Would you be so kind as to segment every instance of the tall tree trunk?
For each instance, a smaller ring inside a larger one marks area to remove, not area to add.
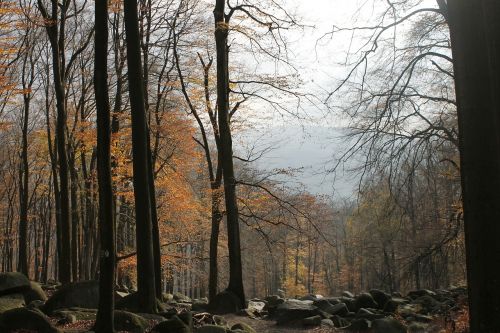
[[[126,33],[128,74],[132,121],[133,176],[136,218],[137,269],[138,295],[138,305],[143,311],[152,313],[156,312],[156,290],[153,245],[150,188],[150,179],[148,171],[148,151],[147,124],[145,111],[142,68],[141,65],[140,44],[138,24],[137,0],[124,0],[124,12]]]
[[[451,34],[458,112],[462,183],[465,230],[467,267],[470,314],[470,332],[475,333],[487,333],[500,332],[500,290],[497,283],[500,269],[496,263],[500,260],[500,243],[497,238],[500,232],[500,126],[500,2],[496,0],[455,0],[447,2],[449,11],[448,15]]]
[[[225,0],[217,0],[214,11],[215,27],[215,36],[217,56],[217,99],[220,143],[220,147],[225,196],[227,223],[228,244],[229,258],[229,284],[227,290],[239,297],[241,309],[245,307],[245,297],[243,283],[241,253],[239,223],[239,216],[236,195],[236,183],[233,162],[232,140],[229,119],[229,81],[228,58],[228,47],[227,43],[228,33],[228,22],[225,21]]]
[[[95,327],[96,333],[105,333],[114,332],[114,294],[116,258],[115,247],[115,231],[111,166],[111,155],[110,151],[111,143],[110,109],[107,76],[108,18],[108,7],[107,0],[97,0],[95,6],[95,27],[96,31],[95,44],[94,86],[96,99],[97,117],[97,163],[99,194],[99,231],[101,248],[100,255],[99,300],[99,304]]]
[[[222,194],[219,188],[211,188],[211,206],[212,204],[211,213],[211,230],[209,246],[209,300],[213,300],[218,292],[218,241],[219,237],[220,223],[222,220],[222,214],[220,211],[220,203]]]
[[[27,236],[28,219],[29,181],[28,148],[28,131],[30,100],[30,93],[23,94],[23,114],[22,137],[21,161],[19,179],[19,197],[20,201],[19,222],[19,236],[18,267],[18,271],[29,277],[29,272],[27,252],[28,247]],[[25,76],[28,56],[25,56],[23,67],[23,73],[22,77],[23,85],[23,89],[31,89],[31,83],[28,87]]]
[[[56,98],[57,119],[56,122],[56,136],[58,160],[59,172],[59,188],[60,214],[61,234],[60,238],[61,242],[61,249],[58,256],[59,266],[59,280],[63,283],[67,283],[71,282],[71,222],[70,205],[67,150],[66,137],[66,121],[67,117],[66,108],[65,79],[65,68],[64,53],[65,45],[64,41],[66,14],[69,5],[69,1],[63,1],[61,4],[56,1],[51,1],[51,14],[49,15],[42,1],[38,0],[38,6],[45,20],[55,22],[46,25],[46,29],[49,40],[51,46],[54,83]],[[60,15],[58,9],[61,8]]]

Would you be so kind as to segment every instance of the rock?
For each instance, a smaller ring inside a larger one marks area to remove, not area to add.
[[[167,293],[162,293],[162,298],[160,299],[164,302],[168,302],[174,300],[174,298],[173,294]]]
[[[375,309],[378,308],[378,304],[375,301],[371,294],[367,293],[362,293],[355,298],[355,303],[356,311],[360,309],[361,308],[371,308]]]
[[[231,292],[226,290],[216,295],[211,303],[210,308],[211,312],[215,314],[222,314],[237,313],[241,309],[240,305],[241,301],[238,296]]]
[[[98,307],[99,295],[99,288],[98,281],[80,281],[82,282],[77,282],[66,285],[56,291],[47,301],[43,309],[44,312],[49,315],[54,311],[58,309],[74,307],[95,309]]]
[[[328,297],[326,298],[325,298],[319,301],[327,301],[331,304],[334,305],[342,302],[340,300],[338,297]]]
[[[153,333],[189,333],[193,332],[191,330],[178,316],[174,315],[173,317],[168,320],[162,322],[153,327],[151,331]]]
[[[189,327],[192,331],[193,325],[193,320],[192,313],[190,312],[184,312],[177,315],[181,321],[183,321],[185,325]]]
[[[204,298],[200,299],[196,299],[192,301],[192,306],[191,310],[194,311],[206,311],[208,308],[209,303],[207,298]]]
[[[350,323],[352,324],[348,326],[347,329],[347,330],[356,332],[361,331],[365,331],[371,328],[371,323],[369,320],[365,319],[356,319]]]
[[[408,332],[411,333],[424,333],[428,331],[428,325],[421,323],[411,323],[408,327]]]
[[[253,312],[259,312],[263,311],[266,304],[265,302],[259,301],[250,300],[248,303],[247,309]]]
[[[130,312],[118,310],[114,311],[114,319],[115,329],[118,331],[125,331],[135,333],[141,333],[145,332],[145,331],[148,326],[148,321],[140,316]]]
[[[21,273],[17,272],[7,272],[3,273],[0,273],[0,296],[2,296],[17,293],[23,293],[26,291],[30,290],[30,282],[26,276]]]
[[[26,304],[29,304],[34,301],[47,301],[47,297],[41,286],[36,282],[30,281],[30,288],[23,293],[24,295],[25,300]]]
[[[73,314],[67,314],[67,315],[60,319],[57,323],[61,325],[72,324],[77,322],[77,319],[75,315]]]
[[[321,325],[321,322],[322,318],[319,314],[315,316],[305,318],[302,320],[302,324],[305,326],[317,326]]]
[[[191,303],[191,298],[183,294],[179,293],[175,293],[173,296],[173,298],[176,302],[183,303]]]
[[[385,305],[391,298],[391,296],[383,291],[376,289],[371,289],[369,292],[370,294],[378,305],[380,309],[383,309]]]
[[[52,315],[59,318],[69,321],[68,317],[73,316],[75,317],[77,321],[82,320],[95,320],[97,315],[97,310],[95,309],[77,308],[71,308],[67,309],[61,309],[53,311]]]
[[[337,315],[342,316],[346,315],[349,311],[346,304],[344,303],[340,303],[333,305],[329,312],[327,312],[333,315]]]
[[[282,298],[285,298],[286,297],[286,293],[285,290],[279,289],[277,291],[277,295]]]
[[[436,312],[439,308],[440,307],[440,303],[431,296],[427,295],[425,295],[420,297],[413,301],[414,304],[418,304],[422,307],[420,312],[425,314],[432,313]]]
[[[436,293],[430,290],[425,289],[421,289],[421,290],[410,291],[408,294],[408,297],[414,300],[420,297],[425,296],[429,296],[433,297],[436,296]]]
[[[0,317],[0,332],[10,332],[16,330],[29,330],[41,333],[62,333],[62,331],[52,325],[48,317],[38,310],[23,308],[19,308],[6,311]]]
[[[129,295],[129,293],[128,292],[116,291],[115,292],[115,298],[114,296],[115,302],[121,301],[120,300]]]
[[[141,313],[136,313],[136,314],[149,321],[154,321],[157,323],[159,323],[167,320],[165,317],[157,314]]]
[[[285,300],[277,295],[273,295],[265,298],[266,304],[264,308],[264,311],[266,311],[271,315],[273,315],[278,306],[284,302]]]
[[[134,313],[143,312],[143,309],[138,305],[137,292],[130,294],[117,302],[115,308],[115,309],[120,310],[128,311]],[[163,312],[169,309],[157,299],[157,308],[159,312]]]
[[[395,313],[398,309],[399,306],[409,303],[408,302],[407,300],[402,298],[398,298],[394,297],[387,301],[383,308],[384,312],[393,313]]]
[[[386,317],[386,318],[374,320],[372,323],[372,327],[373,333],[406,333],[407,329],[405,325],[395,319],[391,317]]]
[[[337,315],[335,315],[331,317],[332,322],[333,322],[335,327],[341,328],[346,327],[350,325],[350,322],[347,320]]]
[[[343,291],[341,295],[345,297],[352,298],[354,298],[355,297],[353,293],[349,291]]]
[[[308,294],[308,295],[303,296],[299,298],[299,300],[308,301],[314,301],[318,300],[317,296],[312,294]]]
[[[0,313],[13,309],[24,307],[25,303],[23,294],[11,294],[4,296],[0,297]]]
[[[331,328],[335,327],[334,322],[330,319],[322,319],[321,322],[321,326],[322,326],[326,327]]]
[[[234,325],[231,328],[232,331],[237,330],[239,330],[245,333],[256,333],[256,332],[253,328],[248,325],[244,323],[238,323]]]
[[[401,317],[405,318],[416,315],[417,313],[422,311],[422,309],[420,305],[418,304],[405,304],[399,307],[397,312]]]
[[[330,302],[325,299],[320,299],[322,300],[317,300],[313,302],[313,305],[325,312],[330,314],[334,314],[331,312],[334,308],[334,307]]]
[[[302,301],[293,299],[289,299],[277,307],[275,313],[275,318],[278,325],[287,324],[294,321],[301,320],[305,318],[314,316],[319,314],[318,309],[313,305],[311,301]]]
[[[341,297],[340,300],[340,302],[345,304],[349,310],[349,311],[354,312],[356,312],[358,309],[355,302],[355,299],[347,297]]]
[[[31,302],[27,305],[28,308],[33,309],[37,309],[42,310],[40,309],[44,306],[45,302],[40,300],[35,300]]]
[[[227,326],[227,322],[225,318],[221,316],[217,315],[214,315],[212,318],[215,324],[215,325],[220,326]]]
[[[206,325],[199,328],[194,332],[199,333],[226,333],[226,329],[223,327],[215,325]]]
[[[381,313],[377,312],[376,308],[375,310],[374,308],[373,311],[363,308],[359,309],[355,316],[357,317],[355,318],[364,318],[369,320],[373,320],[383,318],[385,317],[385,315]]]

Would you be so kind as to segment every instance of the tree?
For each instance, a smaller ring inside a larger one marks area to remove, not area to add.
[[[138,295],[138,307],[145,312],[156,313],[156,288],[153,247],[152,222],[150,182],[152,181],[148,168],[150,164],[148,132],[146,117],[143,76],[141,61],[137,5],[137,0],[125,0],[124,5],[124,13],[127,48],[128,77],[132,119],[133,176],[136,218],[137,271]]]
[[[94,85],[97,113],[97,164],[99,195],[99,231],[101,247],[99,281],[99,306],[95,326],[95,331],[105,333],[114,331],[114,295],[116,255],[115,250],[115,225],[113,203],[113,196],[111,170],[111,156],[110,152],[111,138],[110,111],[107,73],[108,67],[107,62],[108,40],[108,5],[107,0],[96,1],[95,10],[95,50]]]
[[[500,331],[500,318],[494,314],[500,307],[500,292],[496,277],[499,273],[498,266],[490,263],[500,261],[500,244],[497,239],[500,232],[500,194],[497,190],[500,186],[500,94],[500,2],[493,0],[473,1],[456,0],[447,2],[450,31],[451,35],[458,109],[462,189],[466,240],[467,269],[470,313],[470,332],[492,333]]]
[[[225,0],[217,0],[214,10],[215,28],[217,79],[217,101],[221,159],[224,188],[226,209],[230,274],[229,275],[229,283],[227,290],[235,294],[239,299],[241,309],[245,307],[245,298],[243,284],[240,241],[238,207],[236,197],[236,182],[233,161],[233,155],[231,131],[229,123],[229,89],[228,32],[229,16],[225,16]]]

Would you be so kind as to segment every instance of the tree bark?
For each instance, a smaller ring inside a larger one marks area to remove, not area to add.
[[[129,91],[131,107],[132,121],[133,178],[136,216],[137,271],[138,293],[138,305],[144,312],[156,313],[156,288],[153,246],[150,188],[150,179],[148,171],[148,152],[147,123],[146,119],[143,77],[141,62],[137,4],[137,0],[124,0],[124,7],[125,27],[126,33]]]
[[[217,0],[214,11],[215,27],[215,35],[217,58],[217,100],[221,157],[223,176],[226,208],[229,260],[229,283],[227,290],[235,294],[239,299],[241,308],[245,308],[245,297],[243,283],[241,253],[240,243],[239,216],[236,195],[236,183],[233,162],[232,140],[229,119],[229,91],[228,48],[227,40],[228,36],[228,22],[225,21],[225,0]]]
[[[497,238],[500,232],[500,148],[500,4],[497,0],[455,0],[447,2],[451,35],[458,109],[462,188],[465,229],[470,321],[470,333],[487,333],[500,332],[500,318],[497,314],[500,310],[499,268],[496,264],[500,259],[500,243]]]
[[[107,0],[98,0],[95,4],[95,27],[96,31],[95,40],[94,86],[96,99],[97,117],[97,163],[99,194],[99,231],[101,248],[100,257],[99,298],[99,306],[94,330],[98,333],[114,332],[114,294],[116,255],[115,250],[115,234],[111,164],[111,155],[110,151],[111,141],[110,109],[107,76],[108,18],[108,7]]]

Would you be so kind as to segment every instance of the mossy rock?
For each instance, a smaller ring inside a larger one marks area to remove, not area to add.
[[[116,303],[115,309],[127,311],[135,313],[144,312],[144,309],[139,306],[138,303],[138,296],[137,292],[135,292],[123,298]],[[168,309],[167,306],[157,299],[156,302],[156,307],[158,312],[164,312]]]
[[[43,309],[46,314],[51,315],[55,310],[75,307],[82,308],[96,309],[98,307],[99,297],[99,286],[98,281],[82,281],[80,282],[70,283],[57,290],[47,301]]]
[[[10,310],[24,307],[25,303],[23,294],[12,294],[10,295],[0,297],[0,313]]]
[[[153,333],[190,333],[192,332],[191,328],[184,323],[178,316],[174,315],[173,317],[168,320],[162,322],[153,327],[151,331]]]
[[[26,276],[21,273],[17,272],[6,272],[4,273],[0,273],[0,296],[7,295],[15,293],[23,293],[30,289],[30,282]]]
[[[231,328],[232,331],[237,330],[244,331],[242,332],[249,333],[256,333],[256,332],[253,328],[248,325],[244,323],[238,323],[234,325]]]
[[[0,315],[0,332],[10,332],[16,330],[31,330],[40,333],[62,333],[62,331],[52,325],[48,317],[44,315],[41,311],[35,309],[21,308],[9,310]]]
[[[224,327],[219,326],[215,325],[206,325],[199,328],[194,332],[199,333],[227,333],[228,330]]]
[[[73,316],[75,317],[77,321],[84,320],[95,320],[97,315],[97,309],[90,309],[74,307],[74,308],[63,309],[59,309],[53,312],[53,315],[57,317],[64,318],[70,318],[68,317]]]
[[[24,293],[24,297],[26,304],[29,304],[34,301],[47,301],[47,297],[45,293],[39,283],[32,281],[30,281],[30,289],[25,291]]]
[[[118,331],[125,331],[135,333],[143,333],[147,328],[149,324],[147,320],[140,316],[130,312],[118,310],[114,311],[114,319],[115,329]]]

